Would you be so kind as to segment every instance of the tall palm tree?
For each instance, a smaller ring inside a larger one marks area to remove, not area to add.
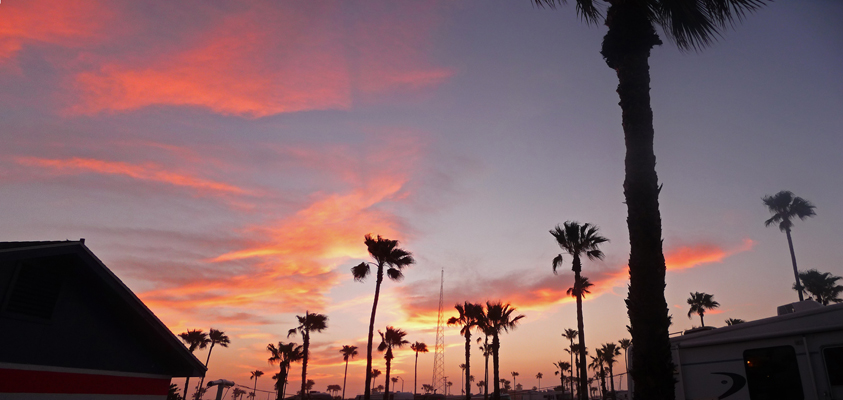
[[[367,348],[366,382],[364,392],[364,400],[370,400],[371,387],[369,383],[372,375],[372,351],[375,320],[380,288],[384,274],[384,267],[387,267],[387,276],[394,281],[400,281],[403,277],[402,269],[415,263],[411,253],[397,247],[398,241],[384,238],[379,235],[375,239],[369,233],[365,237],[365,243],[369,253],[376,262],[365,262],[353,267],[351,271],[355,281],[363,281],[370,274],[370,266],[376,267],[376,285],[371,316],[369,326]]]
[[[541,379],[543,378],[543,374],[540,372],[536,374],[536,377],[538,381],[538,387],[540,390],[541,386]]]
[[[563,332],[562,336],[569,340],[570,344],[569,345],[572,349],[574,345],[574,339],[578,339],[578,330],[568,328]],[[574,357],[573,351],[565,350],[570,353],[570,365],[574,367],[573,355]],[[573,397],[574,390],[571,385],[571,392]],[[573,379],[570,380],[571,384],[573,386]],[[573,378],[573,370],[571,377]]]
[[[630,339],[624,338],[618,341],[620,348],[624,351],[625,373],[628,374],[629,372],[628,364],[627,349],[632,346],[631,345],[632,343]]]
[[[572,267],[575,277],[574,292],[576,297],[577,311],[578,335],[580,345],[585,348],[582,303],[582,293],[581,289],[587,288],[577,286],[586,283],[581,278],[582,265],[580,257],[585,256],[590,260],[600,260],[604,259],[604,253],[599,249],[600,245],[609,241],[598,234],[598,227],[589,223],[580,224],[574,221],[566,221],[562,226],[558,225],[549,232],[556,240],[558,245],[573,258]],[[557,273],[557,268],[561,267],[563,260],[561,253],[552,260],[553,273]],[[585,356],[581,354],[578,367],[581,376],[586,376]],[[581,381],[580,394],[581,399],[585,400],[582,393],[586,392],[585,384]],[[569,290],[569,294],[573,293]]]
[[[815,206],[806,200],[796,196],[791,191],[781,191],[771,196],[766,196],[762,198],[763,203],[773,215],[773,216],[765,221],[765,226],[769,226],[777,223],[780,230],[785,232],[787,237],[795,280],[799,301],[804,301],[803,292],[800,283],[796,260],[791,235],[791,229],[793,225],[792,219],[796,217],[802,220],[815,215]]]
[[[484,400],[488,400],[489,363],[489,358],[492,354],[491,344],[488,342],[489,336],[486,330],[487,321],[485,321],[485,314],[481,314],[484,318],[481,322],[482,327],[484,331],[484,344],[479,347],[479,348],[483,353],[485,363],[483,393],[484,391]],[[478,343],[480,340],[478,337]]]
[[[492,343],[493,359],[494,391],[493,400],[500,400],[501,396],[500,385],[499,362],[500,338],[500,334],[515,329],[519,321],[524,318],[524,315],[513,315],[516,309],[509,304],[504,304],[501,302],[487,302],[484,317],[487,322],[487,330],[491,333],[493,338]]]
[[[517,384],[516,377],[521,375],[517,372],[516,371],[512,371],[511,374],[513,377],[513,386],[514,388]]]
[[[714,309],[720,306],[720,304],[713,300],[713,295],[699,292],[690,293],[690,297],[686,300],[690,307],[688,315],[689,319],[694,312],[699,315],[701,319],[701,326],[705,327],[703,318],[706,310]]]
[[[607,390],[605,380],[605,361],[603,349],[595,349],[596,356],[591,356],[592,361],[589,365],[595,372],[596,376],[600,379],[602,398],[606,399],[606,394]]]
[[[417,394],[417,373],[418,353],[425,353],[429,352],[426,344],[422,342],[416,342],[411,345],[411,348],[415,353],[414,380],[414,392],[413,390],[414,395]]]
[[[843,299],[840,298],[840,294],[843,293],[843,286],[838,285],[837,281],[843,278],[834,276],[827,272],[822,273],[812,268],[811,270],[800,272],[799,277],[802,283],[801,290],[807,294],[810,294],[814,300],[824,305],[829,305],[829,303],[840,303]],[[795,291],[800,289],[794,285]]]
[[[345,399],[345,392],[347,377],[347,372],[349,360],[354,358],[358,353],[356,346],[348,345],[343,345],[343,347],[340,351],[346,364],[345,367],[345,371],[343,383],[342,394],[342,399]]]
[[[258,378],[264,374],[264,372],[259,370],[254,370],[256,371],[250,371],[251,377],[250,375],[250,380],[254,379],[254,385],[252,394],[253,398],[256,391],[256,387]]]
[[[667,303],[664,297],[666,271],[662,243],[661,220],[658,198],[661,188],[655,168],[653,114],[650,103],[650,83],[649,60],[651,48],[662,43],[656,32],[655,25],[661,26],[665,34],[682,50],[701,49],[713,43],[720,36],[720,31],[743,19],[746,13],[760,8],[767,0],[649,0],[631,1],[613,0],[606,2],[608,9],[604,14],[597,4],[605,4],[594,0],[576,0],[577,12],[588,24],[596,24],[602,21],[608,28],[608,33],[604,36],[601,53],[609,67],[616,72],[619,83],[617,90],[622,111],[622,125],[626,147],[624,191],[630,244],[629,270],[630,274],[628,309],[633,343],[641,350],[633,353],[635,367],[632,372],[636,385],[636,397],[651,399],[672,399],[674,391],[673,371],[668,334],[669,320]],[[537,4],[554,6],[564,4],[567,0],[534,0]]]
[[[404,339],[408,332],[388,325],[385,333],[379,330],[378,332],[382,340],[377,350],[381,352],[385,351],[386,369],[385,383],[384,396],[384,400],[389,400],[389,389],[391,366],[391,362],[394,357],[393,352],[393,348],[401,348],[410,342]]]
[[[458,312],[458,316],[449,318],[447,322],[448,326],[463,326],[459,333],[465,337],[465,367],[464,371],[465,377],[465,392],[466,400],[470,400],[471,396],[470,389],[471,384],[468,379],[470,375],[470,358],[471,336],[471,330],[477,328],[482,315],[482,306],[474,303],[465,302],[464,305],[456,304],[455,307]]]
[[[208,334],[199,329],[197,330],[189,330],[178,335],[184,343],[188,346],[188,350],[192,353],[197,349],[204,349],[212,340],[208,338]],[[186,400],[188,395],[189,375],[185,381],[185,387],[183,392]]]
[[[304,399],[307,393],[306,388],[307,379],[306,378],[308,362],[310,338],[311,332],[321,332],[327,328],[327,323],[328,317],[321,314],[312,314],[307,311],[304,316],[296,316],[299,326],[288,331],[288,338],[298,332],[302,335],[303,342],[302,374],[302,378],[301,389],[302,399]]]
[[[220,346],[227,348],[230,343],[230,338],[223,332],[210,327],[210,332],[208,336],[210,343],[209,353],[208,353],[205,364],[206,369],[207,369],[212,351],[216,343],[221,345]],[[205,376],[203,376],[200,381],[199,388],[203,387]]]
[[[267,345],[267,349],[270,353],[270,357],[267,361],[272,365],[278,362],[280,370],[276,380],[278,388],[277,399],[279,400],[283,399],[289,374],[290,367],[292,362],[297,362],[303,360],[302,346],[292,342],[288,343],[278,342],[277,346],[271,343]]]

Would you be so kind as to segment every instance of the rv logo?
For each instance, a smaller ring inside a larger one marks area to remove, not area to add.
[[[731,378],[732,382],[732,386],[728,390],[717,398],[721,400],[726,398],[737,392],[741,389],[746,385],[746,379],[742,376],[738,374],[733,373],[719,372],[714,372],[711,374],[723,375]],[[725,384],[729,383],[724,379],[721,383]]]

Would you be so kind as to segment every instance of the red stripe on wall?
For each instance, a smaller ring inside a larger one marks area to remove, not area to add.
[[[78,394],[115,394],[138,395],[167,395],[171,379],[132,377],[59,372],[6,369],[0,368],[0,393],[45,393]]]

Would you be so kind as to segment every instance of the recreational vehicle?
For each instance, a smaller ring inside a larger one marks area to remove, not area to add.
[[[843,399],[843,304],[824,306],[809,300],[780,307],[777,316],[714,329],[688,331],[684,334],[670,339],[674,367],[676,400],[722,399],[731,400],[820,400]],[[630,378],[628,387],[634,392],[634,385]]]

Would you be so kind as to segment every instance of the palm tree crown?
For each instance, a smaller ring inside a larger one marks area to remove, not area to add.
[[[374,327],[380,288],[384,273],[384,267],[388,268],[386,272],[390,279],[397,281],[403,278],[402,269],[415,263],[411,253],[397,247],[398,241],[384,238],[379,235],[375,239],[368,233],[365,237],[365,243],[369,253],[375,261],[374,265],[377,269],[376,276],[376,285],[371,316],[369,326],[367,346],[367,357],[366,376],[364,394],[364,400],[370,400],[372,369],[372,358]],[[363,281],[369,275],[371,263],[363,262],[351,268],[352,276],[357,281]]]
[[[827,272],[822,273],[812,268],[811,270],[800,272],[799,277],[802,283],[802,289],[806,294],[810,294],[814,300],[824,305],[829,305],[829,303],[838,303],[843,302],[839,295],[843,292],[843,286],[836,284],[842,277],[834,276]],[[795,291],[800,289],[794,285]]]
[[[699,292],[690,293],[690,297],[686,300],[690,307],[688,317],[690,318],[693,313],[695,313],[699,315],[701,319],[701,324],[704,328],[704,323],[703,318],[706,310],[714,309],[720,306],[720,304],[713,300],[713,295]]]
[[[288,343],[278,342],[277,346],[271,343],[267,345],[267,349],[270,353],[270,357],[267,361],[272,365],[278,363],[280,371],[276,376],[276,385],[278,390],[277,397],[279,400],[283,398],[286,386],[287,379],[291,363],[301,361],[303,357],[302,350],[302,346],[292,342]]]

